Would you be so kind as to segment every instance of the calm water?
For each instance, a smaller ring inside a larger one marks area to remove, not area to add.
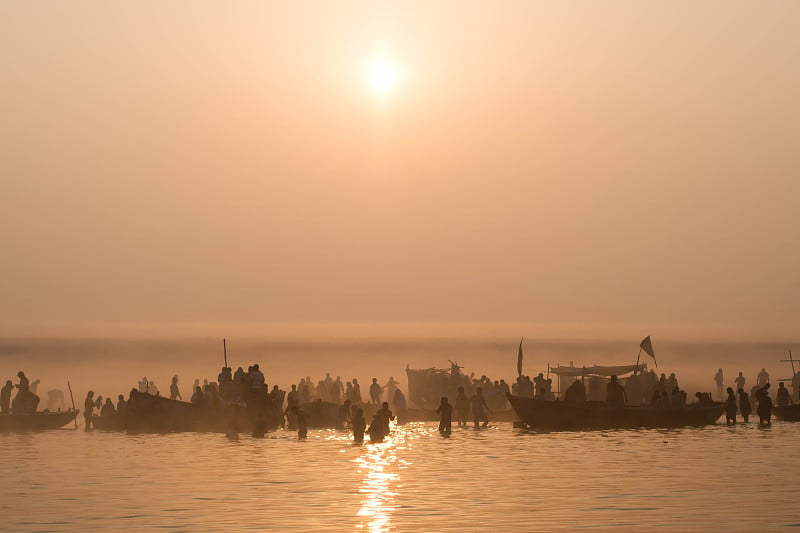
[[[688,429],[533,434],[502,424],[483,430],[455,430],[451,438],[440,438],[432,424],[418,424],[397,428],[389,442],[353,447],[347,434],[330,431],[311,431],[307,441],[298,441],[293,433],[280,431],[260,440],[244,436],[236,442],[216,434],[133,435],[68,429],[36,434],[0,435],[0,511],[0,530],[74,531],[139,529],[235,531],[245,529],[284,531],[421,531],[598,529],[746,530],[800,527],[800,507],[795,496],[800,470],[800,424],[776,422],[771,429],[758,429],[755,424]]]

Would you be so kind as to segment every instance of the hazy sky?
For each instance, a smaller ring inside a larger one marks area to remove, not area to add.
[[[194,324],[212,335],[220,325],[302,323],[424,324],[435,333],[439,323],[508,323],[515,332],[606,332],[795,338],[800,317],[800,1],[700,2],[296,2],[107,1],[49,2],[7,0],[0,7],[0,335],[42,334],[144,325],[166,329]],[[398,83],[389,94],[375,94],[367,80],[369,65],[384,58],[397,68]]]

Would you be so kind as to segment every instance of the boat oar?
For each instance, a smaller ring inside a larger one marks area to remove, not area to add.
[[[71,382],[67,381],[68,387],[70,394],[72,405],[72,409],[76,411],[75,405],[74,398],[70,383]],[[74,419],[75,428],[77,429],[78,428],[77,419],[77,413]]]

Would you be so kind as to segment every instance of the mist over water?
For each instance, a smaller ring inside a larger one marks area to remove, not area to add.
[[[448,368],[450,359],[463,366],[466,373],[485,374],[494,380],[515,378],[518,339],[480,338],[376,338],[367,339],[317,338],[308,339],[228,338],[228,363],[234,368],[259,363],[270,387],[276,384],[287,390],[302,377],[309,376],[316,382],[328,372],[345,380],[356,378],[365,385],[375,376],[383,383],[392,375],[406,391],[406,368]],[[181,393],[188,399],[194,379],[215,381],[223,362],[222,340],[208,338],[179,339],[0,339],[0,379],[11,379],[21,369],[32,379],[41,379],[40,395],[50,389],[66,389],[66,381],[70,380],[78,404],[89,389],[104,396],[126,393],[144,376],[155,381],[163,396],[168,394],[169,381],[176,373],[180,378]],[[661,342],[654,341],[658,365],[657,372],[676,373],[682,388],[692,396],[696,391],[712,391],[714,371],[722,366],[727,384],[731,384],[739,371],[743,371],[749,385],[754,385],[757,372],[764,366],[774,380],[791,377],[791,365],[778,361],[787,358],[790,345],[780,344]],[[634,364],[639,341],[566,341],[533,339],[524,342],[524,373],[532,376],[547,371],[547,365]],[[652,360],[644,353],[640,361],[654,368]]]

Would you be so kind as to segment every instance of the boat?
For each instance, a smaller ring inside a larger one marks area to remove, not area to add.
[[[0,415],[0,432],[13,432],[40,431],[61,428],[75,420],[80,411],[74,409],[70,409],[66,411],[49,412],[47,411],[30,414],[4,414]]]
[[[773,414],[776,419],[783,421],[790,421],[795,422],[800,421],[800,404],[793,404],[795,405],[782,406],[784,407],[777,406],[773,408]]]
[[[547,401],[508,394],[508,398],[511,405],[525,425],[531,428],[544,430],[650,428],[661,428],[691,426],[701,426],[715,423],[724,412],[725,404],[719,403],[705,407],[693,405],[682,409],[658,409],[647,406],[635,406],[611,407],[602,402],[566,403],[562,401]]]

